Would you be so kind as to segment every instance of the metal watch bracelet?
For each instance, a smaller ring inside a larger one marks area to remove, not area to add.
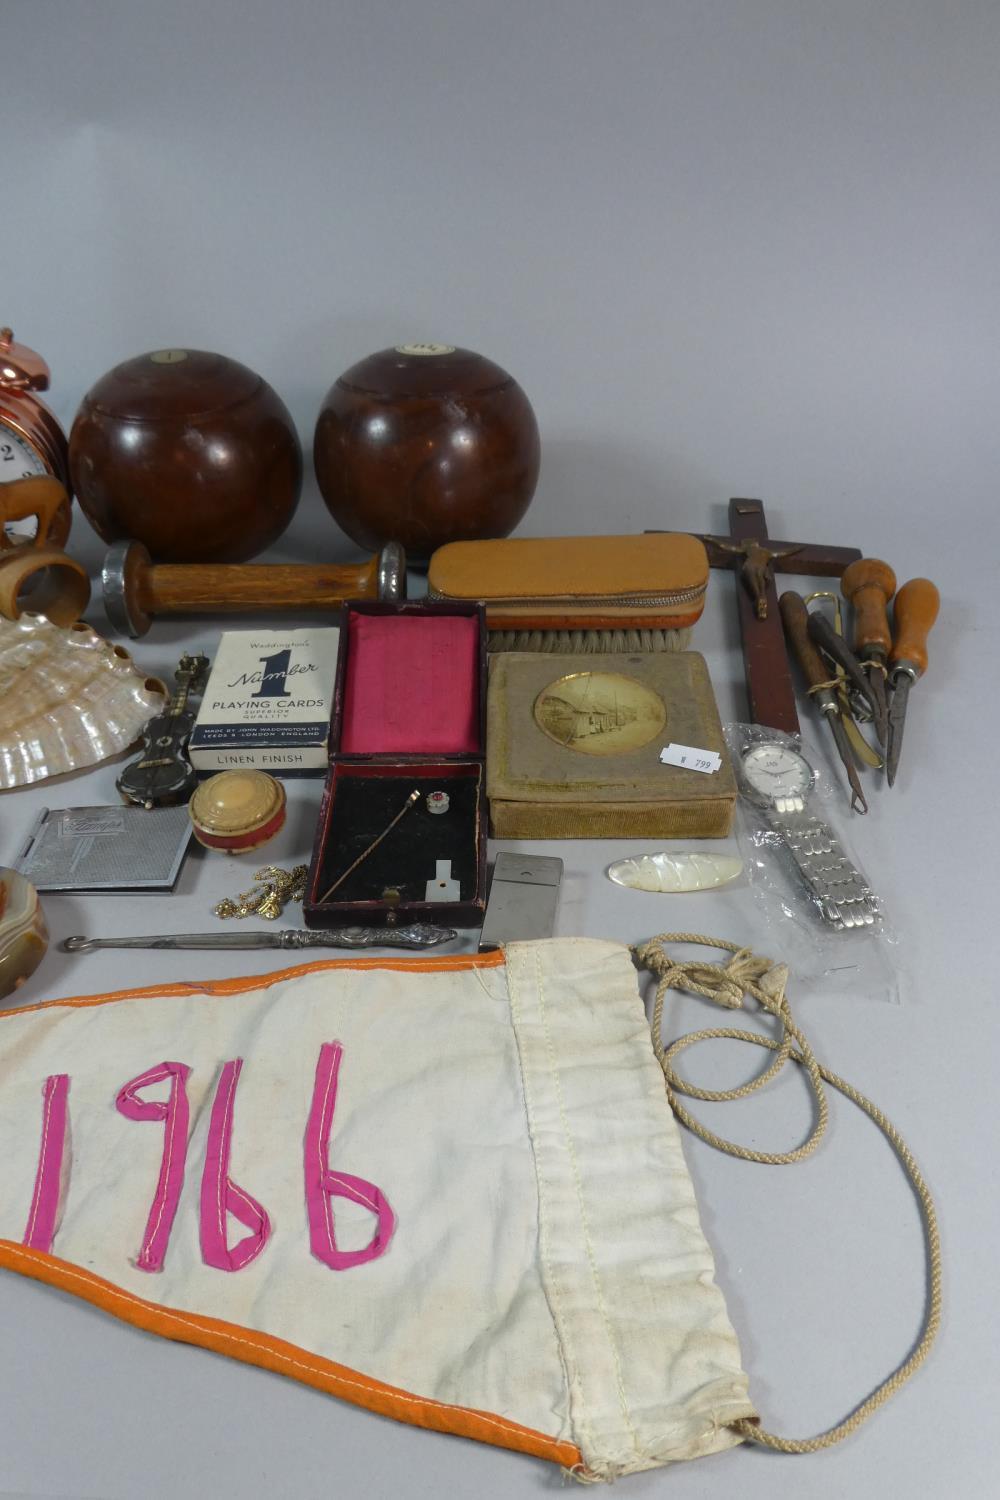
[[[806,810],[799,812],[770,813],[768,821],[784,840],[801,875],[812,895],[823,919],[837,930],[871,927],[880,915],[878,901],[866,880],[851,863],[830,827]]]

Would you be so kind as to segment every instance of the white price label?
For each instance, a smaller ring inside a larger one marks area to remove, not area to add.
[[[672,765],[708,774],[718,771],[721,766],[721,756],[719,752],[672,743],[660,751],[660,761],[665,764]]]

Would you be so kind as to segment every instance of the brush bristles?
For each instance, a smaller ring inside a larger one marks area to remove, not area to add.
[[[679,629],[550,630],[489,630],[488,635],[488,651],[493,652],[515,651],[532,653],[593,654],[660,652],[677,652],[687,649],[690,637],[690,627]]]

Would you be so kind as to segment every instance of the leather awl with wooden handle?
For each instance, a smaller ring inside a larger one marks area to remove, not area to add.
[[[144,544],[123,539],[109,549],[101,573],[106,614],[114,629],[135,639],[147,633],[153,617],[161,614],[266,612],[338,609],[344,600],[365,598],[394,603],[406,597],[406,565],[403,547],[392,541],[366,562],[356,565],[280,564],[154,564]]]

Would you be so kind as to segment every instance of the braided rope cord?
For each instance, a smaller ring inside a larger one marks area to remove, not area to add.
[[[657,981],[652,1020],[652,1046],[664,1074],[669,1103],[678,1119],[704,1142],[742,1160],[780,1166],[807,1159],[819,1145],[828,1122],[827,1083],[867,1114],[891,1145],[917,1197],[924,1223],[927,1264],[927,1294],[921,1334],[908,1357],[841,1422],[809,1440],[787,1439],[766,1430],[750,1419],[738,1420],[731,1425],[744,1439],[787,1453],[813,1453],[841,1442],[885,1404],[923,1364],[939,1331],[942,1305],[942,1274],[939,1230],[932,1197],[914,1158],[903,1138],[879,1108],[846,1081],[819,1064],[801,1029],[794,1023],[782,982],[774,983],[779,969],[745,948],[698,933],[664,933],[633,949],[637,964],[653,973]],[[778,1153],[757,1152],[706,1129],[680,1102],[679,1095],[717,1103],[744,1098],[766,1086],[789,1060],[804,1068],[816,1101],[816,1117],[807,1138],[795,1149]],[[728,1090],[703,1090],[687,1082],[675,1069],[673,1058],[690,1045],[718,1038],[742,1041],[771,1050],[778,1054],[766,1070],[743,1086]],[[742,1009],[747,994],[780,1023],[779,1040],[737,1028],[706,1028],[691,1032],[665,1047],[660,1036],[665,999],[669,989],[685,990],[732,1010]],[[726,963],[675,960],[665,949],[667,943],[716,947],[733,955]]]

